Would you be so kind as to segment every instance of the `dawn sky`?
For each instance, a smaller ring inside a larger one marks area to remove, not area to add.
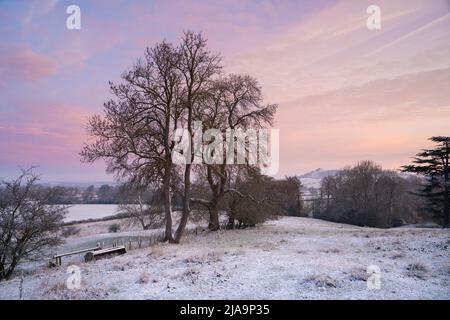
[[[366,159],[375,160],[385,167],[394,169],[408,162],[410,157],[421,148],[428,146],[427,138],[433,135],[450,135],[450,0],[359,1],[299,1],[244,1],[240,0],[208,1],[193,0],[179,1],[108,1],[54,0],[14,1],[0,0],[0,177],[9,178],[17,174],[19,166],[38,165],[46,181],[84,181],[113,180],[105,172],[103,162],[92,165],[81,163],[78,153],[87,138],[83,125],[90,114],[101,113],[103,102],[110,98],[107,81],[119,81],[120,74],[142,56],[145,48],[164,39],[177,43],[184,30],[202,31],[209,40],[209,49],[222,54],[225,71],[251,74],[260,81],[266,103],[279,103],[275,126],[280,130],[281,151],[279,176],[298,174],[317,168],[335,169]],[[76,3],[81,9],[81,30],[67,30],[66,25],[66,7]],[[381,30],[368,30],[366,7],[376,3],[381,9]]]

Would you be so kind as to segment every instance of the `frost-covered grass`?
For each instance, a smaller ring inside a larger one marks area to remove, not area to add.
[[[89,263],[80,263],[82,281],[80,290],[70,290],[65,287],[67,263],[58,269],[45,269],[24,277],[23,292],[25,299],[208,299],[212,298],[221,299],[450,299],[450,231],[441,229],[400,228],[384,230],[337,224],[314,219],[286,217],[256,227],[243,230],[228,230],[188,235],[180,245],[162,243],[151,247],[132,251],[123,256]],[[368,290],[366,283],[367,275],[366,270],[368,265],[377,265],[381,271],[381,290]],[[0,299],[18,298],[20,280],[16,278],[0,284]]]

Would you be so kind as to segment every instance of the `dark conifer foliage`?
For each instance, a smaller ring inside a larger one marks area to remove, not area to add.
[[[450,142],[450,137],[446,136],[436,136],[429,139],[437,145],[432,149],[424,149],[414,157],[413,164],[404,166],[403,169],[404,172],[410,172],[425,176],[426,182],[418,192],[418,194],[426,199],[426,209],[434,214],[440,223],[447,228],[450,226],[450,179],[449,156],[450,150],[449,146]]]

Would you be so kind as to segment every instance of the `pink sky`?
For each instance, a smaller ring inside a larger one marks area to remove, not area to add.
[[[7,1],[0,2],[0,93],[0,177],[8,178],[16,174],[19,166],[39,165],[45,180],[60,181],[113,180],[104,173],[103,163],[92,165],[80,163],[78,153],[87,136],[82,126],[88,115],[101,112],[102,104],[109,96],[107,80],[119,80],[120,74],[142,54],[145,48],[165,38],[177,42],[183,30],[202,31],[209,40],[211,50],[222,53],[226,72],[250,73],[261,82],[266,102],[279,104],[275,127],[280,129],[281,148],[279,176],[299,174],[319,167],[334,169],[366,159],[375,160],[385,167],[394,169],[406,163],[421,148],[428,146],[427,138],[433,135],[450,135],[450,3],[444,0],[359,1],[265,1],[261,0],[247,1],[87,1],[38,0],[25,2]],[[79,4],[82,14],[82,30],[68,31],[65,26],[66,9],[69,4]],[[366,7],[376,3],[381,9],[381,30],[367,30],[366,25]]]

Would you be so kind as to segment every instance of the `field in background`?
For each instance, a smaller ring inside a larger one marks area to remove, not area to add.
[[[118,213],[117,211],[118,205],[112,204],[78,204],[72,205],[68,208],[68,213],[65,219],[65,222],[86,220],[91,219],[99,219],[114,215]]]

